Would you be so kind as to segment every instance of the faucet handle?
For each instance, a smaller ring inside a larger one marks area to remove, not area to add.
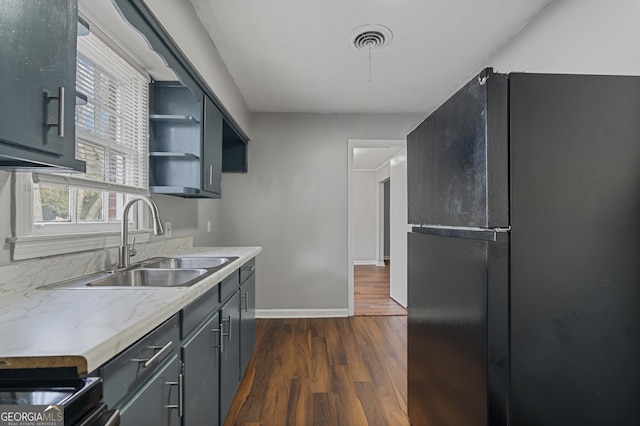
[[[132,241],[132,243],[129,249],[129,257],[132,257],[136,255],[137,254],[137,250],[135,248],[135,236]]]

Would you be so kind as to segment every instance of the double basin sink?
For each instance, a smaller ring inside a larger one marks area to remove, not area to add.
[[[164,287],[189,287],[209,275],[221,269],[239,257],[172,257],[170,258],[156,258],[147,260],[122,270],[103,272],[44,286],[45,289],[60,288],[134,288],[147,287],[151,288]]]

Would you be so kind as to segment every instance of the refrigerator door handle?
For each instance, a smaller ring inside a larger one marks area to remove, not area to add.
[[[511,226],[507,226],[509,227],[496,228],[492,228],[492,230],[498,233],[507,233],[511,231]]]
[[[412,227],[412,232],[422,234],[432,235],[455,238],[472,239],[492,242],[497,240],[497,234],[502,233],[509,232],[510,228],[460,228],[450,227],[451,228],[443,227]]]

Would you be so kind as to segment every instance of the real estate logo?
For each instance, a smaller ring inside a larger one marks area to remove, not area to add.
[[[55,405],[0,405],[0,426],[64,426],[64,412],[59,406]]]

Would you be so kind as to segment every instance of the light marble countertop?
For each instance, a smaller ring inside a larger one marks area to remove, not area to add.
[[[76,366],[81,374],[91,372],[148,333],[204,293],[216,285],[246,262],[260,253],[262,248],[256,247],[201,248],[192,247],[178,254],[204,256],[235,256],[240,257],[191,287],[169,288],[46,289],[29,288],[22,292],[4,293],[0,299],[0,367],[5,368],[34,365],[51,366]]]

